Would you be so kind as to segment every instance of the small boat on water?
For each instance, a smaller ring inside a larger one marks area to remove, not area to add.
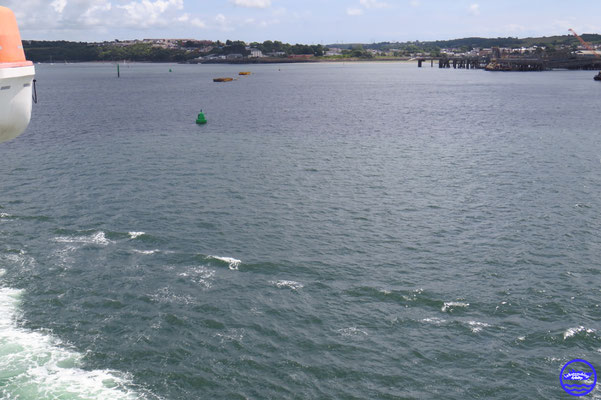
[[[244,76],[251,75],[251,72],[239,72],[239,75]]]
[[[20,35],[15,15],[10,9],[0,6],[0,143],[14,138],[21,134],[27,127],[31,118],[32,98],[32,91],[34,82],[35,68],[32,62],[26,60]]]
[[[601,71],[596,75],[595,75],[593,79],[596,81],[601,81]]]
[[[223,77],[219,78],[214,78],[213,81],[216,82],[228,82],[233,81],[233,78],[227,77]]]

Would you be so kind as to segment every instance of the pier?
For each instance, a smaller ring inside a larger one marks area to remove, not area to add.
[[[531,56],[513,56],[493,57],[492,55],[484,56],[455,56],[423,57],[417,58],[418,68],[422,68],[425,62],[429,62],[432,68],[436,62],[439,68],[468,69],[485,69],[489,71],[543,71],[557,69],[582,70],[601,70],[601,58],[588,56],[584,56],[572,53],[563,53],[558,55],[541,57]]]
[[[470,69],[484,69],[490,62],[490,57],[468,56],[452,56],[450,57],[442,56],[440,57],[423,57],[417,58],[419,68],[423,67],[423,63],[429,61],[431,67],[434,67],[434,61],[436,61],[439,68]]]

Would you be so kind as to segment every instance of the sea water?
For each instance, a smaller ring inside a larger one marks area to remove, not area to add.
[[[601,369],[601,146],[600,123],[601,85],[592,80],[593,72],[494,73],[478,70],[450,70],[395,63],[334,63],[246,66],[253,74],[228,83],[212,83],[212,77],[237,76],[237,66],[130,64],[122,66],[120,79],[113,64],[37,65],[38,104],[34,105],[32,123],[22,136],[0,146],[0,399],[453,399],[564,398],[558,375],[566,362],[581,357]],[[209,124],[197,127],[194,120],[202,108]],[[601,398],[598,388],[589,398]]]

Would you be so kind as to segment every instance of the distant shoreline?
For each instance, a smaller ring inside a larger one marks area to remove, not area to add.
[[[232,65],[248,65],[271,64],[296,64],[343,63],[368,63],[373,62],[382,63],[389,62],[418,64],[416,59],[401,59],[397,58],[393,59],[363,59],[357,58],[335,59],[322,59],[302,60],[284,59],[280,58],[278,59],[257,61],[239,60],[218,60],[181,62],[169,61],[133,61],[129,60],[111,61],[101,60],[103,61],[78,61],[56,62],[39,61],[34,63],[36,65],[54,65],[77,64],[159,64],[172,65],[176,64],[183,65],[189,64],[191,65],[206,64],[215,65],[219,64]]]
[[[184,63],[189,64],[227,64],[236,65],[269,64],[282,64],[305,63],[334,63],[357,62],[418,62],[410,58],[395,58],[391,57],[381,58],[323,58],[318,58],[301,59],[283,58],[262,58],[250,59],[246,58],[242,59],[235,59],[195,60],[191,60]]]

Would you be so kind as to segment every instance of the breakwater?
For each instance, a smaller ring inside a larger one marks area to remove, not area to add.
[[[435,61],[439,68],[470,69],[486,69],[492,71],[541,71],[558,69],[579,70],[596,70],[601,69],[601,58],[574,54],[561,54],[563,55],[541,57],[531,56],[507,56],[503,57],[481,56],[460,56],[422,57],[417,59],[418,67],[421,68],[424,64],[429,62],[431,67],[434,67]]]

